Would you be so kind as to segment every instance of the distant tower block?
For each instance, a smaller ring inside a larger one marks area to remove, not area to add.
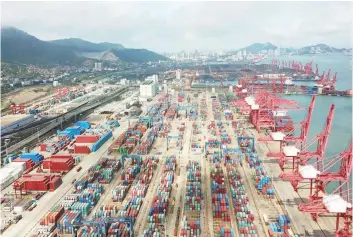
[[[176,70],[176,79],[179,80],[181,79],[181,70],[177,69],[179,70]]]

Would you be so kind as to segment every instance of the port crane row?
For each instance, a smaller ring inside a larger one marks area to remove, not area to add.
[[[323,158],[327,147],[328,139],[331,129],[335,109],[335,105],[331,105],[329,111],[324,127],[321,133],[311,139],[307,139],[315,103],[315,96],[313,96],[309,106],[306,118],[294,129],[288,133],[276,132],[271,132],[268,137],[262,137],[257,140],[261,142],[280,142],[280,152],[276,153],[271,152],[267,153],[267,157],[275,157],[278,161],[282,170],[280,177],[284,180],[290,181],[295,191],[298,191],[298,184],[306,180],[310,181],[309,202],[299,205],[299,211],[310,213],[313,219],[317,221],[319,214],[326,213],[330,213],[336,215],[336,224],[335,237],[346,237],[351,236],[352,214],[351,194],[352,190],[349,183],[352,170],[352,139],[347,150],[328,159]],[[326,187],[334,182],[338,183],[338,188],[330,194],[326,194]],[[291,159],[294,161],[290,171],[284,170],[285,163]],[[241,104],[237,101],[243,111],[250,108],[243,100]],[[309,152],[309,148],[317,142],[316,150]],[[294,137],[294,131],[300,128],[300,136]],[[338,166],[338,171],[331,171]],[[254,110],[254,102],[252,106]]]

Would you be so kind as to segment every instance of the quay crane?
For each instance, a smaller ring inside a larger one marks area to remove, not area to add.
[[[301,203],[298,208],[301,212],[309,213],[312,217],[316,222],[320,214],[328,213],[336,215],[336,226],[334,234],[335,237],[352,237],[352,201],[351,197],[352,189],[349,184],[349,180],[344,183],[340,185],[337,189],[330,194],[324,195],[322,199],[314,201],[310,201],[307,203]],[[346,190],[342,191],[343,186],[346,186]],[[340,223],[343,218],[343,225]],[[338,192],[342,193],[339,196]]]
[[[241,99],[234,102],[234,106],[239,106],[242,113],[250,114],[250,120],[253,125],[259,133],[261,128],[268,128],[275,129],[275,122],[274,117],[284,113],[285,111],[292,110],[301,110],[297,102],[291,100],[285,99],[280,98],[275,96],[269,92],[264,90],[261,90],[256,93],[254,97],[250,96],[246,97],[245,99]]]
[[[265,127],[275,129],[275,123],[274,116],[278,115],[285,111],[292,110],[299,110],[303,109],[299,107],[297,102],[290,100],[277,97],[267,91],[259,91],[255,99],[251,99],[251,96],[246,102],[251,106],[250,119],[252,123],[255,127],[258,132],[260,132],[260,129]]]
[[[320,87],[329,88],[330,90],[334,90],[335,89],[335,85],[337,81],[337,71],[335,74],[332,79],[333,80],[330,80],[331,70],[330,68],[329,70],[326,76],[325,77],[325,72],[323,72],[320,78],[321,79],[317,81],[316,86]]]
[[[340,183],[348,181],[352,170],[352,139],[350,143],[349,149],[334,156],[325,164],[324,161],[329,159],[325,159],[321,162],[320,160],[315,162],[315,163],[302,166],[299,165],[300,161],[299,160],[296,164],[295,170],[291,173],[282,173],[280,176],[282,179],[290,181],[295,191],[298,191],[298,187],[299,183],[305,180],[310,180],[310,188],[309,201],[315,201],[319,200],[323,197],[319,197],[320,192],[325,193],[325,188],[329,183],[337,181]],[[339,170],[336,172],[330,171],[333,167],[340,163]],[[320,163],[324,163],[322,168],[323,169],[319,170],[314,167],[320,167]],[[316,183],[315,190],[313,190],[313,183]]]
[[[343,180],[346,184],[349,180],[352,170],[352,156],[353,148],[352,139],[349,146],[347,150],[339,154],[339,156],[331,160],[324,168],[322,173],[317,177],[316,181],[316,185],[314,194],[312,196],[311,195],[309,200],[320,200],[319,194],[320,192],[325,193],[325,188],[330,182],[339,181],[340,185],[341,185]],[[327,171],[337,163],[340,162],[340,167],[338,172],[333,172]],[[342,191],[341,188],[340,191]]]
[[[333,116],[334,114],[335,106],[333,103],[330,108],[328,116],[322,133],[319,134],[307,142],[307,140],[299,143],[300,150],[294,145],[285,146],[280,152],[271,152],[267,153],[267,157],[276,157],[283,172],[284,166],[287,160],[291,158],[293,159],[293,171],[294,169],[295,161],[300,160],[301,165],[305,165],[310,159],[315,158],[318,160],[322,160],[326,151],[328,139],[329,134],[330,134]],[[307,150],[313,143],[317,142],[316,150],[312,152]]]
[[[306,140],[309,130],[313,111],[316,99],[314,95],[311,100],[307,115],[304,121],[303,121],[290,132],[286,134],[285,134],[281,132],[271,132],[269,137],[262,137],[258,138],[258,141],[263,142],[279,141],[280,143],[280,151],[283,151],[283,147],[284,143],[289,142],[302,142]],[[299,127],[300,126],[301,129],[300,136],[294,137],[293,135],[295,132]]]

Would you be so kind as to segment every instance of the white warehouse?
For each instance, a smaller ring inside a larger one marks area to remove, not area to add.
[[[154,97],[157,93],[158,88],[157,84],[152,81],[144,81],[140,86],[140,96],[145,98],[149,98]]]

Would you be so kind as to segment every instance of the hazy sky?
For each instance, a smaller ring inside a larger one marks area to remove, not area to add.
[[[126,47],[151,49],[160,52],[170,52],[184,50],[224,50],[241,48],[255,42],[269,42],[284,47],[292,46],[298,47],[320,43],[325,43],[337,47],[352,47],[352,18],[353,14],[351,2],[2,2],[1,17],[2,25],[17,27],[43,40],[76,37],[95,42],[109,41],[122,44]]]

